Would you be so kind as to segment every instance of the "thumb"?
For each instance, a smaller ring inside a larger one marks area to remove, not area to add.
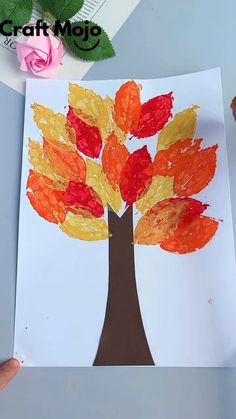
[[[20,364],[18,360],[14,358],[12,358],[3,364],[0,368],[0,391],[4,389],[7,384],[12,380],[18,372],[20,368]]]

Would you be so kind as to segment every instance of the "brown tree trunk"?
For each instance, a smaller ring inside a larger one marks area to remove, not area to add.
[[[109,240],[109,285],[107,305],[104,324],[94,365],[154,365],[146,337],[141,316],[137,292],[135,274],[134,256],[133,235],[133,217],[132,208],[130,206],[120,219],[113,211],[108,211],[109,230],[112,235]]]

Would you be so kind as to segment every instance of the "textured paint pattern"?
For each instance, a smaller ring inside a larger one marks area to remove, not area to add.
[[[216,151],[218,146],[214,145],[205,149],[200,149],[202,141],[201,139],[194,140],[189,139],[177,141],[166,150],[160,151],[157,153],[153,163],[153,174],[165,176],[174,176],[174,191],[177,196],[188,196],[196,194],[206,187],[213,178],[216,170]]]
[[[92,90],[73,83],[69,83],[68,109],[62,113],[57,113],[41,104],[33,103],[32,108],[34,120],[42,135],[41,142],[29,138],[29,160],[31,165],[27,185],[27,195],[32,206],[41,217],[60,226],[61,230],[72,237],[84,240],[101,240],[109,237],[108,227],[104,218],[106,208],[117,213],[123,208],[135,204],[141,216],[134,232],[136,244],[160,245],[163,250],[182,254],[192,252],[205,246],[215,234],[219,225],[218,221],[202,214],[206,209],[207,205],[191,197],[204,189],[214,177],[217,164],[217,144],[204,148],[204,139],[195,139],[198,106],[194,105],[177,113],[172,117],[174,97],[172,92],[153,97],[142,103],[142,88],[133,79],[122,84],[112,98],[108,96],[104,98]],[[150,156],[146,145],[130,153],[129,142],[157,135],[158,132],[156,156]]]
[[[97,95],[94,91],[75,84],[70,83],[69,88],[69,96],[68,98],[69,106],[71,106],[78,117],[85,122],[90,125],[96,126],[99,130],[104,141],[105,141],[113,129],[113,118],[112,116],[114,103],[112,99],[108,96],[104,99],[99,95]]]
[[[72,107],[69,107],[69,110],[67,116],[69,127],[75,131],[76,143],[77,149],[87,156],[94,158],[98,158],[102,147],[102,140],[101,135],[99,129],[95,126],[90,125],[85,122],[76,115]]]
[[[174,143],[179,140],[190,138],[193,139],[195,134],[196,129],[197,117],[196,111],[199,107],[197,105],[177,113],[174,117],[163,129],[160,133],[158,137],[158,151],[166,149],[170,147]]]
[[[134,203],[137,199],[141,197],[149,187],[151,183],[152,177],[147,170],[151,164],[151,157],[147,150],[147,146],[145,146],[140,149],[132,153],[126,162],[123,168],[120,179],[120,184],[121,194],[123,199],[127,205]]]
[[[138,85],[133,81],[128,81],[122,85],[119,89],[116,94],[114,108],[114,117],[115,121],[120,129],[127,133],[136,129],[139,123],[141,110],[140,89]]]
[[[86,183],[90,186],[95,190],[100,197],[102,201],[104,207],[110,206],[115,212],[119,212],[121,206],[122,200],[121,195],[119,190],[114,190],[110,183],[108,182],[107,178],[102,169],[100,165],[92,160],[88,159],[86,160],[87,172],[87,178]]]
[[[56,141],[61,141],[69,144],[70,145],[75,145],[75,137],[68,135],[67,124],[66,116],[62,114],[53,112],[54,111],[50,109],[36,103],[31,106],[34,112],[34,120],[38,127],[42,132],[43,137],[45,137],[49,140]]]
[[[31,204],[41,217],[45,218],[48,221],[57,224],[65,220],[66,212],[65,207],[63,201],[64,197],[64,193],[60,191],[55,190],[52,188],[53,184],[52,180],[32,170],[30,170],[27,183],[27,195]]]
[[[91,213],[94,217],[99,218],[104,214],[104,209],[101,202],[100,198],[96,192],[89,186],[82,182],[76,182],[70,181],[64,195],[64,201],[67,207],[69,207],[71,211],[76,213],[76,209],[82,209],[83,211]],[[74,208],[74,211],[71,209]]]
[[[177,253],[182,254],[193,252],[205,246],[211,239],[215,234],[218,228],[218,221],[208,217],[198,215],[192,219],[192,221],[187,223],[183,221],[181,222],[173,235],[161,243],[161,248],[168,251]]]
[[[171,111],[173,104],[173,97],[172,92],[165,95],[158,96],[151,99],[142,105],[140,115],[139,121],[135,128],[130,132],[135,136],[139,138],[144,138],[152,136],[162,129],[172,115]]]
[[[173,252],[180,253],[189,253],[201,248],[215,235],[219,223],[215,220],[205,216],[201,216],[202,212],[206,211],[207,205],[191,198],[171,198],[156,204],[142,217],[137,225],[135,232],[135,243],[139,244],[154,245],[160,244],[163,249]]]
[[[66,219],[60,226],[61,230],[65,233],[74,238],[82,240],[89,241],[104,240],[108,238],[108,227],[106,222],[104,219],[90,218],[86,218],[80,214],[75,215],[69,212]]]
[[[123,168],[130,154],[128,150],[125,145],[121,144],[118,140],[116,134],[113,132],[109,137],[105,145],[102,156],[102,168],[108,179],[113,188],[116,189],[119,187],[121,175]]]
[[[140,212],[141,214],[145,214],[154,204],[163,200],[167,198],[172,197],[174,196],[173,183],[173,177],[155,176],[153,178],[151,186],[149,188],[142,198],[138,199],[136,202],[136,207]]]
[[[86,166],[84,161],[82,157],[74,150],[69,149],[65,144],[60,144],[53,145],[44,140],[43,143],[43,149],[45,157],[48,161],[51,168],[54,174],[59,177],[73,181],[85,181],[86,175]]]

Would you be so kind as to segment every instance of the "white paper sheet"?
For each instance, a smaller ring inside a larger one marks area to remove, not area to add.
[[[214,238],[201,250],[184,255],[172,254],[156,246],[135,246],[135,264],[138,293],[144,327],[154,361],[158,366],[215,367],[236,366],[236,273],[224,123],[220,74],[219,68],[187,75],[154,80],[142,80],[142,102],[154,96],[172,91],[175,97],[173,114],[195,104],[199,104],[196,138],[204,138],[204,148],[217,143],[219,147],[217,168],[215,177],[205,189],[193,197],[209,204],[206,215],[223,220]],[[26,182],[30,165],[28,161],[28,137],[40,141],[40,133],[33,120],[32,103],[37,102],[64,114],[68,93],[68,81],[44,81],[28,80],[26,99],[19,233],[17,296],[15,327],[15,345],[14,354],[27,366],[91,366],[96,353],[104,319],[108,288],[108,241],[86,242],[74,239],[62,233],[57,226],[44,220],[33,210],[26,196]],[[78,82],[83,86],[94,89],[99,94],[113,96],[123,81],[104,81]],[[156,148],[156,135],[151,138],[139,140],[147,146],[153,158]],[[135,212],[134,223],[141,217]],[[128,147],[132,148],[130,140]]]
[[[106,31],[112,39],[141,0],[119,0],[119,2],[116,0],[85,0],[84,5],[80,12],[71,20],[92,20],[104,27]],[[22,72],[19,67],[19,63],[16,56],[16,47],[15,36],[7,37],[0,35],[0,54],[1,68],[0,81],[1,81],[23,94],[25,93],[25,83],[26,77],[30,77],[34,78],[34,76],[27,73]],[[65,53],[61,67],[57,71],[55,77],[58,79],[82,79],[92,66],[94,62],[88,62],[77,59],[65,51]],[[36,20],[39,15],[36,9],[34,10],[32,20]]]

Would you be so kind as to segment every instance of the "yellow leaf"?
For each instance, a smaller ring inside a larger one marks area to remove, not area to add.
[[[114,106],[114,102],[112,98],[110,97],[106,97],[104,100],[104,105],[106,106],[109,116],[111,123],[112,131],[114,131],[119,141],[119,142],[123,143],[126,139],[127,138],[127,134],[123,131],[118,126],[113,118]]]
[[[53,171],[49,161],[48,160],[44,153],[42,144],[38,142],[31,139],[29,139],[29,146],[28,144],[29,151],[28,156],[29,154],[29,160],[34,170],[39,173],[45,176],[54,181],[52,185],[53,188],[57,190],[62,190],[66,188],[67,184],[63,178],[59,176]]]
[[[112,126],[113,120],[111,111],[107,105],[109,98],[104,99],[100,96],[96,94],[91,90],[75,84],[70,83],[69,88],[69,105],[73,107],[77,114],[82,120],[88,124],[96,126],[100,131],[104,141],[112,131]]]
[[[122,198],[119,190],[114,190],[111,185],[107,182],[106,183],[107,200],[107,204],[117,213],[118,213],[121,207],[122,202]]]
[[[122,200],[120,192],[118,190],[114,190],[107,180],[105,175],[102,170],[101,166],[93,160],[87,159],[86,161],[87,171],[87,175],[86,180],[87,184],[93,188],[97,192],[100,197],[102,201],[103,206],[105,207],[109,205],[115,212],[119,212],[121,205]]]
[[[52,110],[36,103],[31,106],[34,111],[34,120],[38,127],[42,132],[43,136],[47,139],[48,142],[53,142],[58,141],[66,143],[74,148],[75,142],[75,137],[74,133],[67,128],[67,120],[65,115],[58,113],[53,112]]]
[[[146,194],[136,202],[136,206],[138,210],[139,210],[141,214],[145,214],[154,204],[167,198],[174,197],[173,184],[174,177],[155,176],[152,181],[152,183]]]
[[[196,120],[197,118],[196,111],[199,107],[196,105],[189,108],[184,110],[184,111],[177,113],[174,117],[162,130],[159,135],[158,140],[157,149],[158,151],[167,149],[169,146],[177,141],[189,138],[193,138],[195,133],[196,127]]]
[[[87,241],[106,240],[109,236],[107,222],[103,219],[93,218],[85,218],[80,215],[75,215],[71,213],[68,213],[66,219],[60,226],[61,230],[68,235],[74,238]]]

